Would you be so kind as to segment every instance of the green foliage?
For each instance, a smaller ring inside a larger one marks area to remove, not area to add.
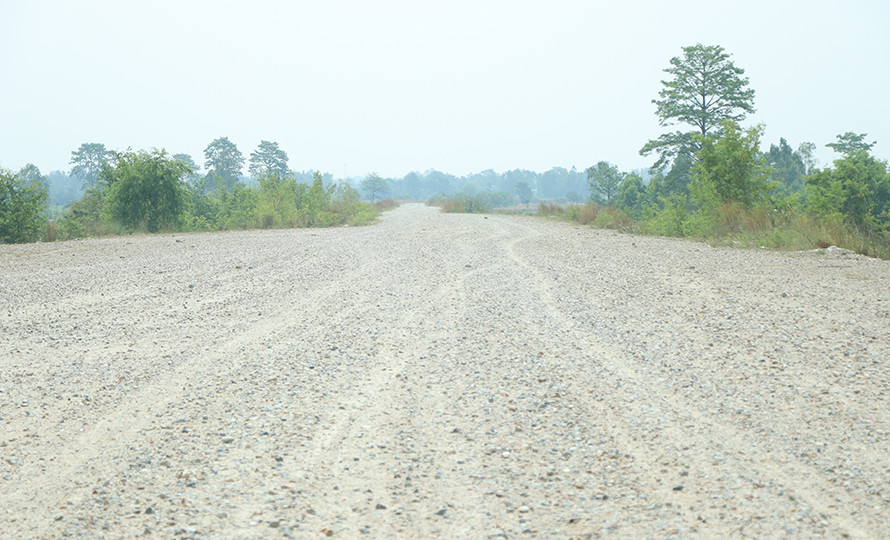
[[[642,214],[643,204],[646,198],[646,189],[643,184],[642,179],[638,174],[632,173],[625,176],[619,185],[615,196],[613,202],[615,206],[631,216],[635,219],[639,219]]]
[[[260,225],[262,228],[283,227],[291,227],[296,224],[298,216],[298,198],[301,194],[302,189],[298,189],[295,178],[288,176],[283,177],[277,173],[272,173],[258,178],[259,197],[257,202]]]
[[[804,178],[807,173],[807,167],[804,156],[800,150],[794,152],[785,139],[781,138],[778,146],[773,144],[765,157],[767,163],[771,168],[771,180],[777,184],[777,193],[784,194],[801,193],[805,188]],[[811,147],[812,143],[801,143],[800,148],[806,149]],[[810,159],[809,154],[806,159]]]
[[[857,150],[834,162],[835,168],[817,171],[807,178],[807,183],[811,207],[816,214],[824,218],[834,216],[865,231],[872,232],[890,226],[890,176],[886,162],[878,160],[863,150]]]
[[[847,132],[837,136],[838,141],[834,143],[829,143],[825,146],[831,148],[836,152],[845,156],[849,156],[860,151],[869,152],[876,143],[875,141],[869,143],[865,142],[866,133],[858,134],[851,132]]]
[[[239,182],[234,185],[231,192],[224,191],[219,193],[219,208],[217,216],[217,228],[227,230],[236,229],[250,229],[258,226],[257,217],[257,210],[259,199],[259,192],[254,188],[250,188]]]
[[[373,202],[375,202],[388,196],[390,192],[390,187],[388,181],[375,173],[369,173],[361,183],[360,186],[363,193]]]
[[[74,165],[70,171],[70,175],[80,180],[84,188],[95,187],[98,177],[103,165],[113,158],[113,153],[107,150],[104,144],[98,143],[83,143],[78,150],[71,152],[72,156],[69,163]]]
[[[568,208],[567,213],[568,220],[574,221],[582,225],[587,225],[595,221],[599,213],[599,206],[595,203],[590,203],[583,205],[574,205]]]
[[[625,174],[619,171],[617,167],[604,161],[601,161],[586,170],[590,192],[590,201],[609,203],[616,193],[619,186],[625,175]]]
[[[144,230],[150,232],[156,232],[160,230],[177,230],[187,203],[183,176],[191,172],[185,163],[169,156],[162,150],[151,151],[127,152],[117,154],[113,166],[105,165],[99,175],[100,184],[107,186],[104,196],[104,215],[111,221],[133,230]]]
[[[239,181],[244,161],[242,153],[238,150],[236,145],[225,136],[214,140],[204,149],[205,159],[205,167],[208,172],[207,176],[209,186],[217,190],[232,190]]]
[[[662,82],[663,88],[659,93],[659,99],[653,99],[661,127],[679,123],[691,126],[702,137],[719,130],[728,121],[736,124],[745,118],[745,113],[753,113],[754,90],[747,88],[748,79],[743,76],[744,70],[735,66],[721,47],[698,44],[682,48],[683,56],[670,59],[671,67],[663,70],[672,77]],[[642,156],[657,153],[659,158],[654,167],[661,170],[681,155],[695,153],[697,142],[688,132],[678,131],[648,142],[641,151]]]
[[[313,182],[306,191],[302,199],[302,203],[298,213],[298,226],[305,227],[329,227],[335,225],[338,221],[337,216],[331,211],[330,205],[335,186],[325,187],[322,176],[316,171],[313,175]]]
[[[344,181],[334,184],[330,205],[330,211],[338,217],[337,223],[357,226],[370,224],[376,219],[381,208],[393,208],[398,205],[389,199],[373,204],[361,201],[359,192],[354,189],[348,182]],[[390,204],[381,204],[388,201]]]
[[[742,133],[732,121],[725,121],[722,136],[698,136],[701,146],[698,156],[698,161],[692,170],[693,175],[690,191],[693,200],[703,211],[712,211],[719,204],[735,202],[749,208],[765,200],[766,195],[774,186],[768,182],[769,170],[759,152],[759,141],[763,130],[762,126],[756,126]]]
[[[631,231],[634,227],[634,222],[626,213],[619,209],[612,206],[608,206],[601,209],[597,214],[593,222],[593,227],[626,231]]]
[[[690,228],[690,216],[686,198],[680,194],[674,193],[667,196],[659,197],[656,203],[647,207],[644,212],[644,221],[641,226],[644,233],[663,236],[682,237],[688,233]]]
[[[0,243],[19,243],[35,241],[40,238],[46,226],[46,219],[44,215],[48,198],[48,190],[40,181],[39,170],[36,181],[30,173],[35,172],[26,168],[21,175],[0,169]]]
[[[84,196],[70,205],[60,219],[59,224],[59,238],[63,240],[108,234],[109,232],[101,217],[104,205],[103,192],[97,188],[86,189]]]
[[[816,147],[814,143],[805,141],[800,144],[797,151],[804,165],[804,174],[807,175],[811,173],[815,168],[817,161],[814,155]]]
[[[261,140],[257,148],[250,156],[250,160],[248,169],[251,174],[258,177],[275,175],[283,177],[289,174],[288,159],[287,153],[280,149],[278,143],[269,141]]]

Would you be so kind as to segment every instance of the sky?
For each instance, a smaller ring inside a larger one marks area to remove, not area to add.
[[[757,110],[742,125],[764,124],[763,150],[783,137],[795,148],[803,141],[815,142],[820,165],[827,166],[836,156],[824,145],[843,132],[867,133],[877,158],[890,159],[890,3],[884,0],[722,1],[449,0],[190,1],[186,0],[0,0],[0,167],[15,170],[33,162],[44,172],[70,169],[71,152],[87,141],[101,143],[113,150],[165,148],[169,153],[188,153],[202,166],[205,148],[215,138],[228,136],[248,159],[261,140],[275,141],[288,153],[292,170],[316,170],[354,177],[374,172],[389,178],[434,169],[462,176],[484,170],[584,168],[604,159],[627,171],[651,166],[655,158],[639,156],[640,147],[667,129],[659,126],[654,104],[671,58],[682,54],[681,48],[698,43],[722,46],[750,80]]]

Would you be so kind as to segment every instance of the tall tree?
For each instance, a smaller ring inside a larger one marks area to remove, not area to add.
[[[369,173],[360,185],[361,189],[373,203],[389,194],[390,188],[387,180],[374,173]]]
[[[640,151],[641,155],[658,154],[658,159],[653,168],[661,170],[681,154],[695,153],[701,145],[691,135],[697,133],[703,137],[713,133],[719,136],[725,121],[737,123],[745,118],[745,113],[753,113],[754,90],[747,88],[749,79],[743,76],[744,70],[735,66],[722,47],[698,44],[682,48],[683,56],[670,59],[671,67],[663,70],[672,77],[662,82],[663,87],[659,94],[659,98],[652,101],[656,106],[660,126],[683,124],[692,127],[692,131],[678,131],[661,135],[658,139],[650,140]]]
[[[98,176],[103,164],[107,163],[113,157],[113,153],[107,150],[104,144],[100,143],[84,143],[76,150],[71,152],[72,156],[70,162],[73,166],[69,175],[80,180],[85,188],[90,187],[95,187]]]
[[[172,154],[172,158],[178,160],[182,162],[189,167],[192,171],[196,172],[198,169],[198,167],[191,155],[183,153],[176,154]]]
[[[617,192],[619,186],[626,175],[618,170],[617,166],[611,165],[607,162],[601,161],[594,166],[587,168],[588,185],[590,189],[592,201],[601,201],[606,203],[610,202]]]
[[[229,192],[239,180],[244,162],[244,157],[235,144],[226,137],[220,137],[211,142],[204,150],[205,158],[205,167],[208,172],[209,183]]]
[[[806,165],[803,157],[799,151],[794,151],[784,138],[780,138],[779,145],[771,144],[769,151],[765,156],[767,163],[772,169],[772,177],[777,183],[779,192],[787,194],[801,192],[805,190],[804,177],[806,173]]]
[[[527,205],[531,200],[533,196],[532,190],[527,181],[519,181],[515,186],[515,192],[519,199],[521,203]]]
[[[28,184],[38,184],[47,188],[47,178],[42,174],[37,166],[31,163],[27,164],[19,171],[18,176]]]
[[[847,156],[859,151],[869,152],[876,143],[876,141],[869,143],[865,142],[866,133],[858,134],[851,132],[847,132],[837,136],[838,141],[834,143],[829,143],[825,146],[831,148],[836,152],[841,154]]]
[[[249,169],[250,174],[259,177],[274,175],[282,177],[286,176],[289,171],[288,164],[288,158],[287,153],[280,149],[278,143],[269,141],[261,140],[256,150],[250,154]]]
[[[814,154],[816,147],[815,143],[804,141],[799,146],[797,151],[803,161],[804,167],[804,174],[809,175],[815,168],[818,164],[818,160],[815,158]]]

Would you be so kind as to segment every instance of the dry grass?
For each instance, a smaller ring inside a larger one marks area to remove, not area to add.
[[[634,223],[633,219],[620,209],[610,206],[601,209],[592,223],[596,227],[615,230],[630,231],[634,229]]]
[[[574,206],[570,208],[569,213],[570,218],[582,225],[587,225],[591,223],[596,219],[599,212],[599,207],[594,203],[590,203],[582,206]]]
[[[545,216],[561,216],[565,213],[565,209],[561,205],[553,203],[549,203],[541,202],[538,207],[538,215]]]
[[[385,211],[392,210],[399,207],[399,202],[393,199],[386,199],[375,202],[374,204],[378,211]]]

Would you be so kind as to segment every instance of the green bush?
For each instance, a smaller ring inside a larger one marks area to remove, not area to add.
[[[117,153],[115,161],[104,164],[99,175],[99,184],[105,186],[103,216],[109,221],[130,230],[142,230],[150,232],[179,230],[187,203],[183,176],[193,171],[181,160],[170,157],[162,150]]]
[[[0,243],[19,243],[35,241],[40,239],[46,227],[45,211],[47,206],[48,190],[39,182],[26,180],[19,175],[0,169]]]

